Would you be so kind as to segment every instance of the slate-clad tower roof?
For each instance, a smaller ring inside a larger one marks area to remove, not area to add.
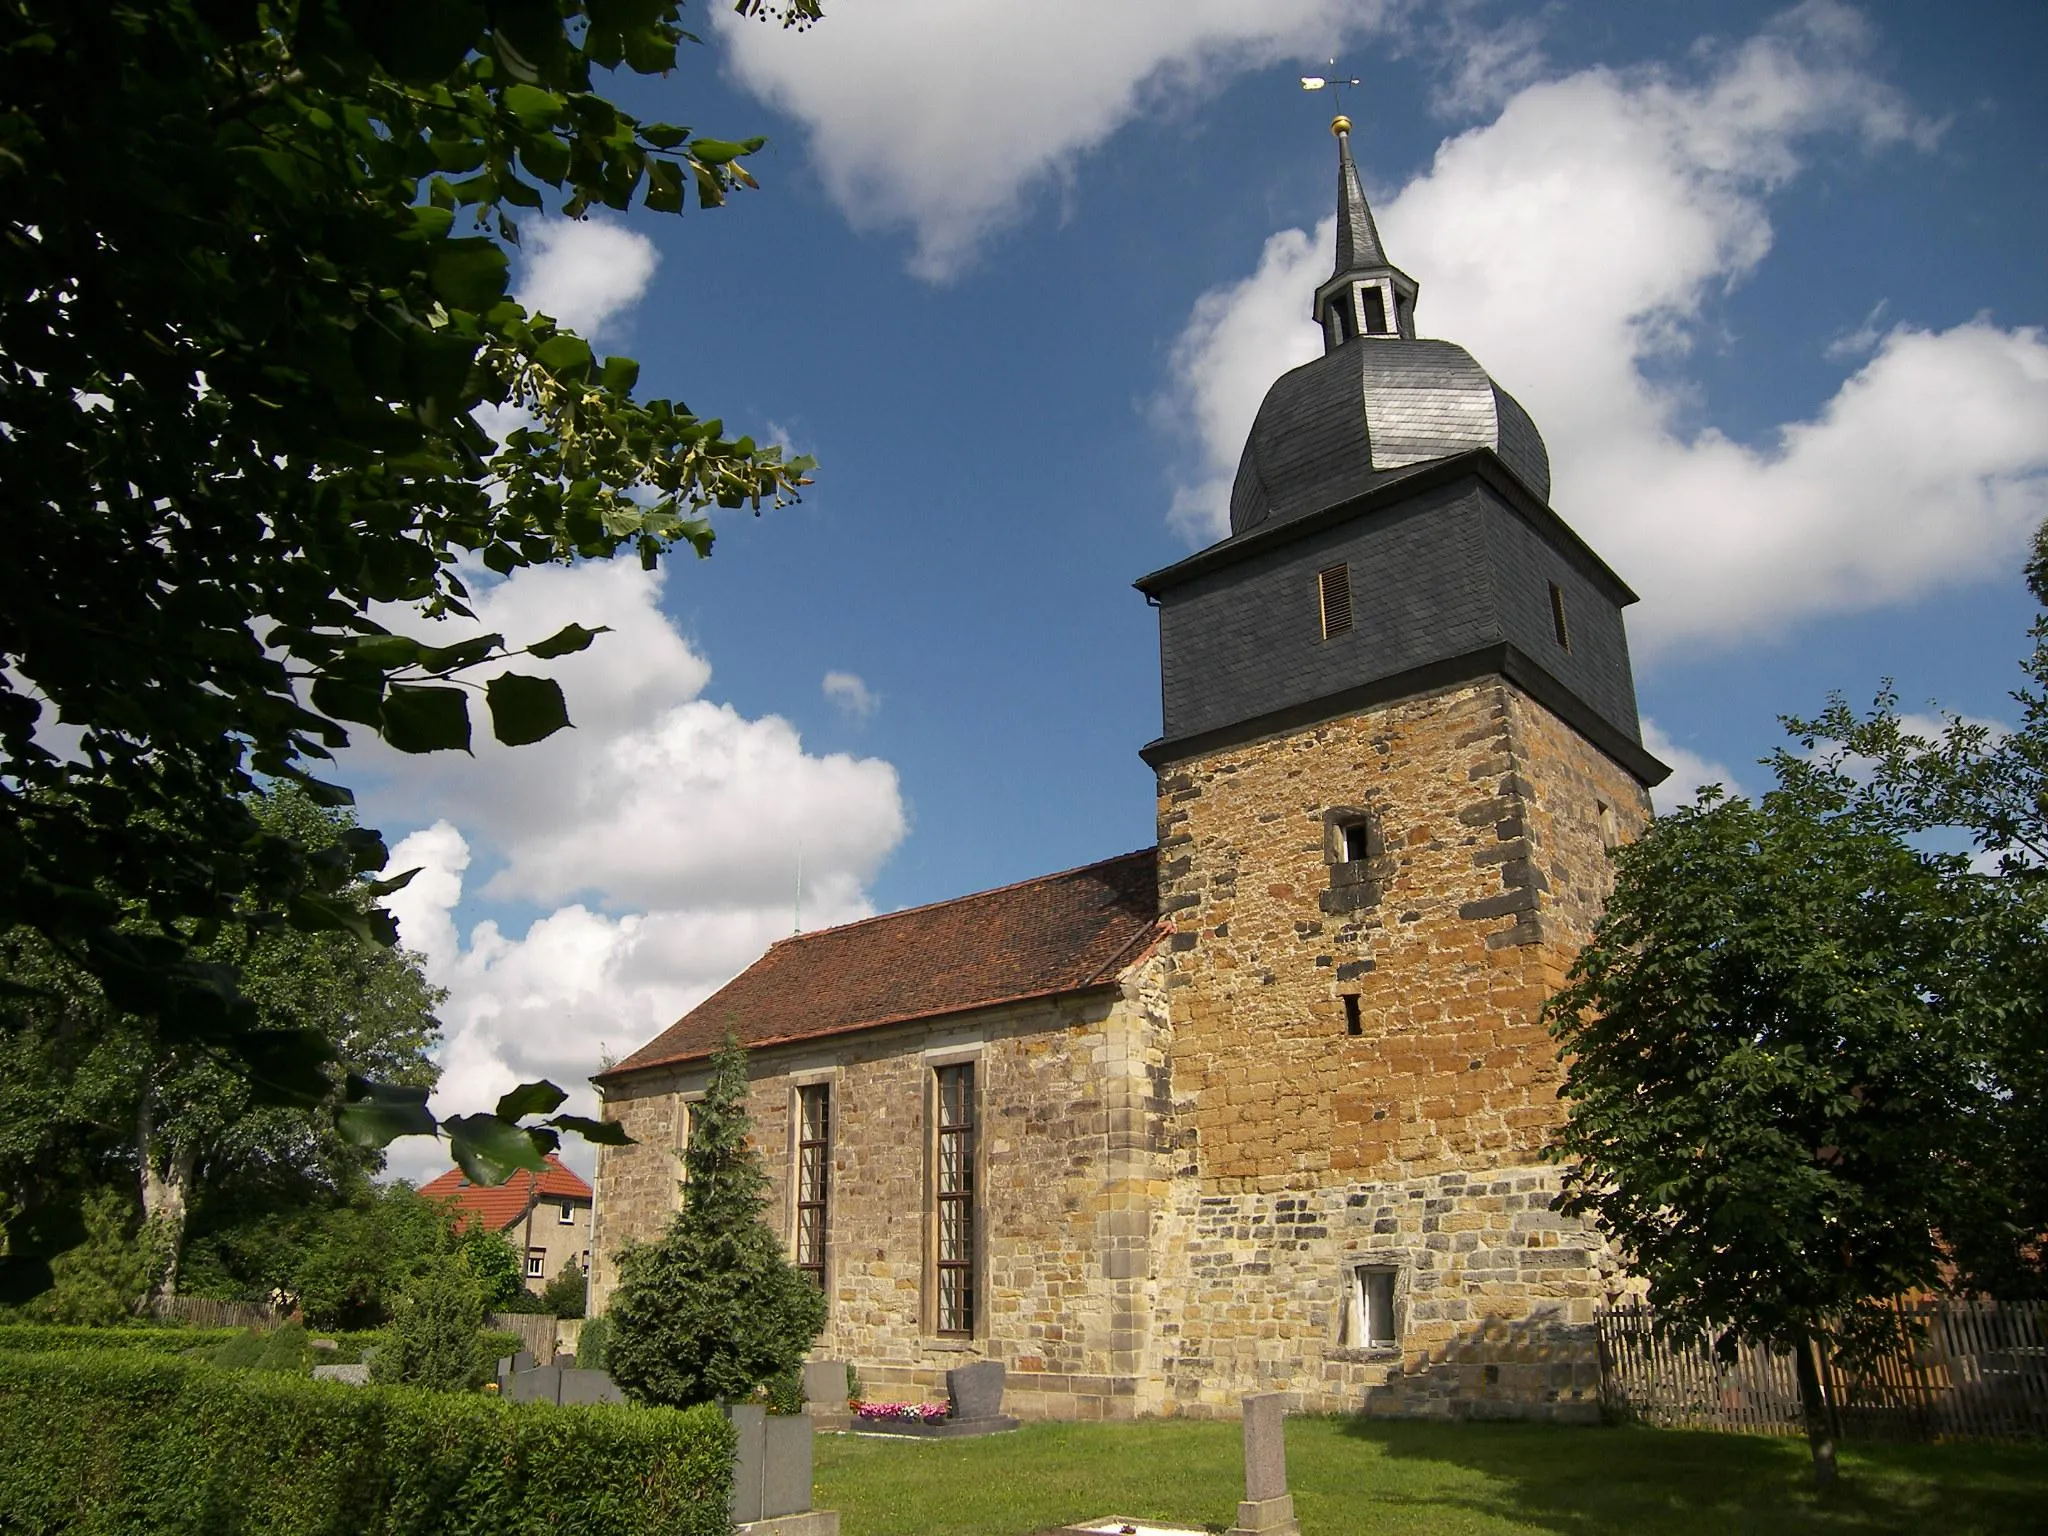
[[[1348,118],[1333,123],[1340,149],[1335,269],[1314,297],[1314,315],[1324,332],[1325,355],[1277,380],[1263,402],[1240,462],[1229,507],[1232,533],[1318,512],[1389,481],[1397,471],[1480,447],[1493,450],[1540,502],[1549,499],[1549,465],[1542,438],[1525,410],[1463,349],[1451,342],[1417,339],[1413,315],[1419,284],[1388,261],[1350,153]]]
[[[1388,260],[1351,155],[1347,118],[1332,123],[1339,151],[1335,268],[1312,296],[1325,355],[1280,377],[1267,392],[1244,449],[1231,500],[1229,537],[1136,583],[1160,609],[1163,731],[1142,753],[1154,767],[1485,676],[1503,677],[1648,785],[1669,771],[1643,748],[1622,611],[1636,595],[1551,508],[1548,454],[1531,416],[1458,344],[1415,336],[1416,281]]]

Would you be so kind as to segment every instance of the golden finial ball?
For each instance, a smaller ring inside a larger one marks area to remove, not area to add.
[[[1351,121],[1347,116],[1340,114],[1332,119],[1331,128],[1333,135],[1341,136],[1349,133],[1353,127]]]

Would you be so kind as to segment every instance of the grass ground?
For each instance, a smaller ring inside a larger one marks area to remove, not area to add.
[[[1517,1424],[1436,1425],[1290,1418],[1287,1429],[1290,1480],[1304,1536],[1725,1536],[1729,1533],[1812,1536],[2028,1536],[2048,1532],[2048,1446],[1856,1444],[1843,1450],[1839,1487],[1826,1499],[1814,1495],[1804,1441],[1639,1428],[1579,1429]],[[1242,1485],[1238,1425],[1167,1421],[1122,1425],[1037,1424],[1004,1436],[964,1442],[822,1436],[817,1443],[817,1507],[839,1510],[845,1536],[1023,1536],[1077,1520],[1116,1515],[1221,1531],[1232,1522]]]

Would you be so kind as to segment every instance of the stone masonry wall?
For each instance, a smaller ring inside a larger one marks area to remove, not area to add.
[[[1126,975],[1123,989],[963,1014],[936,1024],[892,1027],[752,1053],[749,1108],[774,1186],[772,1216],[793,1248],[791,1111],[797,1086],[830,1083],[833,1119],[827,1265],[830,1318],[815,1355],[854,1362],[869,1396],[942,1398],[944,1370],[977,1358],[998,1358],[1008,1366],[1008,1410],[1029,1417],[1130,1417],[1147,1401],[1140,1377],[1153,1352],[1149,1329],[1160,1303],[1148,1258],[1154,1211],[1169,1199],[1168,1171],[1155,1145],[1166,1114],[1163,998],[1156,961],[1142,961]],[[962,1059],[977,1063],[980,1279],[975,1336],[958,1340],[934,1333],[930,1170],[932,1069]],[[598,1294],[610,1294],[620,1245],[654,1237],[679,1201],[673,1152],[687,1099],[702,1089],[701,1068],[651,1071],[608,1093],[604,1114],[624,1121],[640,1145],[605,1150],[598,1169]]]
[[[1647,795],[1631,776],[1510,684],[1491,678],[1170,765],[1160,771],[1161,907],[1177,929],[1167,945],[1174,1127],[1187,1174],[1160,1226],[1161,1287],[1186,1299],[1179,1318],[1162,1321],[1158,1366],[1170,1407],[1209,1412],[1251,1391],[1290,1391],[1304,1407],[1424,1411],[1567,1411],[1589,1361],[1591,1308],[1619,1285],[1600,1238],[1549,1209],[1557,1174],[1538,1159],[1558,1115],[1559,1064],[1539,1012],[1588,934],[1610,884],[1606,844],[1635,836],[1648,818]],[[1400,1359],[1364,1358],[1337,1345],[1344,1273],[1369,1248],[1401,1271]],[[1342,859],[1345,824],[1370,826],[1366,859]]]

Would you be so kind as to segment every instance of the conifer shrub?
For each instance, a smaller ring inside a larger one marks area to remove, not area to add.
[[[575,1260],[571,1259],[544,1288],[540,1296],[541,1310],[560,1318],[582,1318],[585,1314],[587,1298],[587,1274]]]
[[[727,1536],[735,1436],[713,1407],[680,1412],[509,1403],[484,1394],[426,1393],[403,1388],[354,1388],[283,1375],[234,1371],[138,1352],[0,1354],[0,1445],[34,1452],[0,1457],[0,1529],[102,1536],[214,1536],[228,1531],[373,1532],[380,1536],[442,1536],[485,1531],[559,1531],[584,1536]]]
[[[579,1367],[596,1370],[608,1370],[609,1346],[611,1323],[608,1316],[601,1315],[587,1320],[578,1337],[576,1356]]]
[[[708,1093],[693,1116],[682,1205],[657,1243],[629,1246],[620,1256],[620,1281],[608,1304],[607,1371],[633,1402],[674,1406],[750,1399],[765,1382],[799,1366],[823,1327],[826,1306],[820,1291],[784,1255],[781,1243],[763,1220],[769,1182],[749,1138],[745,1055],[731,1036],[712,1061]]]
[[[439,1391],[465,1391],[475,1388],[490,1375],[494,1362],[482,1329],[484,1310],[482,1291],[461,1265],[444,1263],[415,1278],[400,1296],[394,1319],[369,1362],[372,1380],[387,1384],[401,1384]]]

